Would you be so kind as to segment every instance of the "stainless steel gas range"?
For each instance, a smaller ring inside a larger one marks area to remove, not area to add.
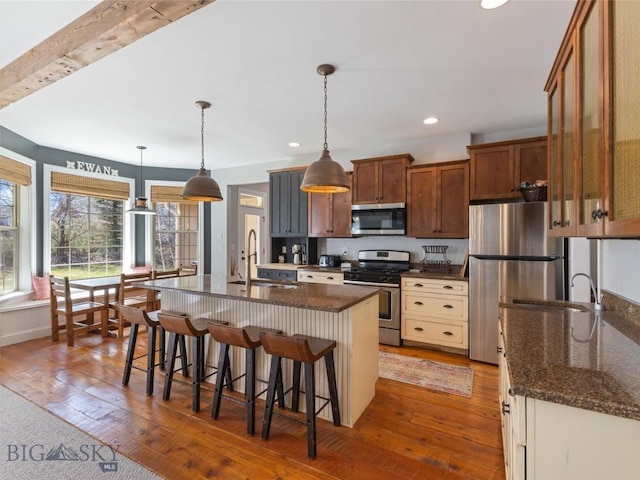
[[[344,283],[381,287],[379,307],[379,343],[397,346],[401,346],[400,303],[400,282],[401,273],[410,269],[410,254],[406,251],[384,250],[361,250],[358,254],[358,268],[344,272]]]

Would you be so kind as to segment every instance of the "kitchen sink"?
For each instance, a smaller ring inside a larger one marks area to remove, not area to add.
[[[558,301],[548,300],[550,301],[540,300],[514,299],[513,298],[512,303],[520,307],[536,310],[552,311],[573,312],[577,313],[580,312],[588,312],[591,311],[587,308],[579,305]]]
[[[291,289],[296,288],[296,285],[272,283],[256,281],[252,281],[251,286],[261,287],[266,288]],[[245,285],[244,281],[239,280],[235,281],[228,282],[229,284],[238,285]]]

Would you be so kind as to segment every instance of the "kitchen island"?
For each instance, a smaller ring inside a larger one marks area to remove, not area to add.
[[[300,334],[336,340],[337,344],[334,354],[342,425],[352,427],[375,395],[375,386],[378,376],[378,289],[372,287],[313,284],[283,284],[254,281],[248,290],[241,284],[227,283],[226,279],[208,275],[197,275],[142,282],[141,286],[161,291],[163,310],[185,313],[192,317],[207,317],[228,322],[237,327],[253,325],[282,330],[287,335]],[[232,348],[231,362],[234,376],[245,371],[244,351]],[[325,369],[319,367],[316,371],[317,394],[329,397]],[[268,379],[269,361],[262,352],[257,358],[257,377]],[[208,365],[215,365],[217,361],[218,345],[211,341],[206,356]],[[289,387],[291,376],[291,362],[283,362],[285,388]],[[318,416],[331,421],[331,409],[324,409]],[[240,391],[244,389],[243,381],[233,385]]]
[[[503,437],[507,478],[547,479],[554,478],[581,480],[586,478],[601,479],[621,479],[640,478],[640,336],[640,325],[628,312],[640,310],[630,303],[615,312],[610,301],[605,305],[606,311],[595,311],[591,304],[525,299],[501,298],[500,319],[501,331],[500,354],[500,398],[503,426]]]

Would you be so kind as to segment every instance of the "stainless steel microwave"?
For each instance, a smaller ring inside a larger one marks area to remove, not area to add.
[[[388,204],[367,204],[353,205],[351,210],[352,218],[351,231],[352,235],[404,235],[406,232],[406,208],[405,203],[390,203]]]

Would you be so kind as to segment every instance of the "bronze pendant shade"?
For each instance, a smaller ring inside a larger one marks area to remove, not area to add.
[[[147,148],[144,146],[137,146],[136,148],[140,150],[140,196],[136,197],[135,201],[134,206],[126,212],[139,215],[155,215],[156,213],[148,207],[147,198],[142,196],[143,192],[142,181],[143,183],[142,161],[142,157],[143,151]]]
[[[204,167],[204,110],[211,106],[210,102],[202,101],[197,101],[196,104],[201,110],[201,165],[197,175],[192,177],[186,182],[181,198],[192,201],[215,202],[223,200],[219,186],[215,180],[208,175]]]
[[[350,191],[350,182],[342,166],[338,163],[331,159],[328,148],[327,139],[327,76],[332,74],[335,70],[334,65],[324,64],[317,67],[317,72],[324,77],[324,138],[323,151],[320,159],[314,162],[307,168],[300,188],[302,191],[314,193],[340,193]]]

